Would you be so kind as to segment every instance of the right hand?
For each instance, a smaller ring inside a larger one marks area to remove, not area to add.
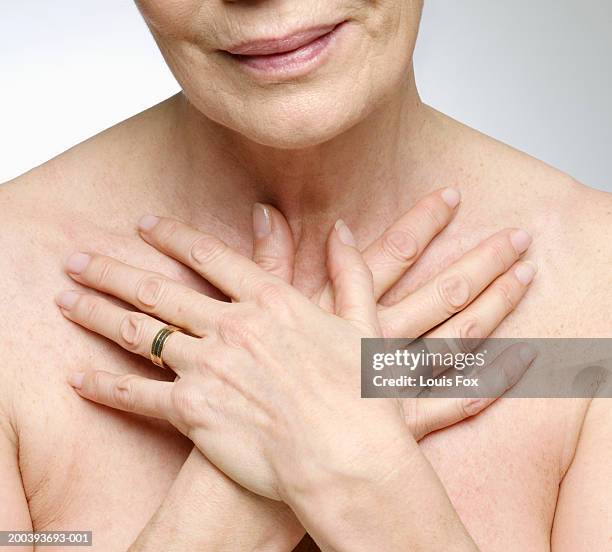
[[[534,267],[517,262],[523,248],[515,248],[509,238],[511,229],[495,234],[411,295],[388,307],[379,304],[379,313],[385,337],[400,337],[418,332],[440,337],[472,337],[474,329],[479,329],[479,336],[486,337],[510,313],[525,293]],[[290,550],[305,533],[287,506],[243,490],[208,462],[195,447],[171,490],[170,509],[161,510],[161,517],[179,523],[186,539],[191,532],[183,530],[191,525],[202,526],[190,513],[195,503],[201,511],[206,511],[212,489],[224,489],[217,499],[228,506],[224,509],[233,517],[235,513],[252,523],[241,523],[241,532],[233,531],[232,546],[248,548],[254,545]],[[452,219],[457,209],[444,202],[441,190],[426,196],[389,228],[362,253],[373,274],[375,294],[378,300],[391,289],[417,260],[430,242]],[[254,207],[254,232],[253,259],[263,268],[289,282],[293,281],[294,241],[288,223],[279,211],[268,205]],[[419,440],[434,431],[450,426],[478,413],[491,404],[495,398],[475,400],[428,398],[412,400],[403,406],[410,432]],[[520,367],[512,373],[492,374],[496,392],[499,397],[521,377],[523,371]],[[334,302],[331,285],[327,282],[312,296],[312,300],[329,310],[333,310]],[[211,541],[191,535],[187,544],[211,548]],[[413,312],[415,305],[431,305],[437,308],[416,310],[422,317],[416,321]],[[319,550],[311,541],[303,540],[299,550]],[[462,301],[454,301],[455,294],[464,290]],[[471,283],[473,287],[462,290],[462,282]],[[182,504],[188,505],[188,514],[183,513]],[[149,550],[147,546],[133,550]],[[453,278],[460,278],[454,287]]]
[[[515,262],[530,243],[527,235],[513,230],[504,230],[490,238],[415,292],[389,307],[380,306],[379,314],[385,337],[419,336],[424,335],[463,338],[467,328],[478,329],[480,338],[487,336],[516,305],[524,293],[528,284],[525,274],[533,273],[528,264]],[[364,251],[364,257],[373,274],[375,294],[378,299],[395,284],[418,258],[429,243],[451,220],[456,209],[444,201],[444,192],[435,192],[422,200]],[[405,408],[410,431],[417,440],[434,431],[451,425],[482,410],[494,399],[474,403],[460,399],[412,399],[412,408]],[[254,258],[261,266],[288,282],[292,282],[293,240],[287,222],[278,211],[266,205],[270,231],[266,233],[256,228]],[[494,396],[499,396],[519,379],[522,371],[516,370],[505,377],[492,379],[497,385]],[[330,286],[324,286],[311,299],[328,310],[334,309],[333,296]],[[260,511],[262,498],[253,496],[253,511]],[[91,275],[83,273],[78,280],[88,286]],[[403,237],[403,243],[413,246],[403,249],[396,247]],[[117,296],[116,290],[102,288],[97,288]],[[525,238],[522,245],[511,237]],[[285,506],[276,503],[275,507],[285,511]],[[87,327],[87,320],[75,320]]]
[[[425,337],[455,339],[459,347],[466,347],[466,341],[487,338],[521,300],[537,271],[532,263],[518,260],[531,244],[531,238],[523,229],[508,228],[494,234],[416,290],[390,306],[379,303],[379,318],[383,335],[388,338]],[[431,241],[450,223],[456,213],[460,197],[458,191],[448,188],[430,193],[417,203],[362,252],[364,260],[372,272],[375,296],[378,301],[396,285],[421,256]],[[489,383],[487,398],[450,398],[436,397],[404,400],[404,410],[410,431],[418,441],[428,434],[452,425],[477,414],[489,406],[519,380],[529,364],[517,361],[509,354],[507,360],[494,363],[480,377]],[[253,246],[253,260],[263,268],[288,282],[292,283],[295,254],[293,237],[287,221],[277,209],[269,205],[255,204],[253,212],[254,239]],[[334,301],[331,283],[327,282],[310,298],[327,311],[333,311]]]

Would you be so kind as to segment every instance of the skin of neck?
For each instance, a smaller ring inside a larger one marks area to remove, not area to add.
[[[327,142],[297,150],[276,148],[258,144],[238,133],[212,121],[195,109],[181,93],[175,98],[173,144],[182,152],[172,157],[186,161],[179,170],[183,191],[197,201],[205,181],[207,205],[216,204],[226,209],[230,206],[251,206],[255,201],[273,204],[285,215],[294,233],[299,234],[311,225],[331,227],[340,216],[357,233],[369,217],[380,219],[382,213],[394,217],[407,199],[407,193],[411,188],[411,179],[427,154],[427,146],[422,140],[427,113],[419,97],[411,70],[404,85],[360,122]],[[211,172],[216,178],[210,183]]]
[[[251,207],[256,202],[272,204],[282,212],[290,225],[296,245],[296,276],[300,270],[321,275],[325,272],[325,242],[334,223],[340,217],[350,226],[361,248],[368,245],[421,196],[442,185],[428,182],[424,168],[437,159],[440,147],[432,121],[431,110],[421,103],[411,69],[402,86],[357,124],[327,142],[299,150],[275,148],[256,143],[242,135],[209,119],[193,107],[181,92],[170,99],[165,112],[163,154],[154,164],[163,164],[163,173],[172,175],[172,187],[161,182],[155,192],[163,208],[160,212],[186,220],[197,227],[215,229],[229,244],[247,254],[251,236]],[[147,182],[151,196],[152,179]]]

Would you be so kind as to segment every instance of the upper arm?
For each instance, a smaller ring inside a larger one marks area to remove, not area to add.
[[[596,398],[592,401],[585,419],[574,459],[561,484],[551,539],[553,552],[586,552],[612,550],[612,398]]]
[[[17,437],[10,424],[8,417],[4,411],[0,408],[0,531],[32,531],[32,524],[30,514],[22,483],[18,460],[18,444]],[[11,550],[31,552],[32,546],[26,547],[11,547]]]

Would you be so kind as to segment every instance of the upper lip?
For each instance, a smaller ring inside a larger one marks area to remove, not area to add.
[[[338,24],[327,25],[314,27],[298,31],[291,34],[276,38],[266,38],[253,40],[236,44],[226,49],[227,52],[238,55],[248,55],[252,56],[278,54],[295,50],[331,32]]]

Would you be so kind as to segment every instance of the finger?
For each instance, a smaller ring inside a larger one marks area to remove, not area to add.
[[[430,433],[448,427],[478,414],[490,406],[495,400],[503,395],[518,382],[537,356],[536,350],[525,344],[518,344],[510,347],[498,356],[494,362],[472,376],[478,376],[479,388],[474,392],[478,396],[459,397],[452,397],[452,392],[456,393],[456,388],[436,388],[428,398],[409,399],[405,404],[405,411],[411,415],[407,420],[417,441]],[[469,386],[465,393],[471,393]]]
[[[532,238],[524,230],[514,229],[507,229],[492,236],[467,253],[456,262],[433,279],[395,305],[381,311],[380,318],[383,332],[386,337],[418,337],[465,308],[496,278],[507,271],[510,267],[529,246]]]
[[[517,343],[508,347],[497,356],[495,360],[487,364],[472,375],[478,377],[479,386],[473,390],[476,399],[483,400],[483,408],[512,388],[522,377],[527,369],[531,366],[537,355],[537,351],[527,343]]]
[[[204,335],[212,326],[209,319],[227,309],[227,303],[211,298],[160,274],[136,268],[106,256],[94,254],[76,253],[68,258],[65,267],[68,274],[75,280],[89,287],[114,296],[160,319],[181,327],[195,335]]]
[[[385,231],[383,235],[364,250],[363,258],[373,275],[375,300],[377,300],[397,282],[409,267],[413,265],[433,238],[446,227],[453,217],[461,198],[460,193],[451,187],[433,192],[421,199],[405,214]],[[320,306],[328,310],[333,310],[333,295],[331,287],[328,282],[316,295]]]
[[[459,349],[467,351],[480,340],[490,335],[499,325],[516,307],[526,292],[536,273],[537,269],[535,264],[529,261],[515,263],[511,269],[497,279],[470,305],[465,309],[427,334],[426,337],[437,338],[450,338],[456,340]]]
[[[89,371],[87,372],[77,372],[70,375],[69,382],[79,395],[94,402],[119,410],[162,419],[169,419],[171,415],[171,393],[173,382],[166,382],[154,380],[135,375],[118,375],[103,371]]]
[[[155,337],[165,324],[145,314],[126,310],[101,297],[90,294],[73,291],[66,291],[57,296],[56,301],[63,315],[72,321],[92,331],[113,341],[126,350],[150,359],[151,346]],[[189,369],[189,359],[194,357],[198,339],[179,332],[174,332],[167,338],[163,350],[163,362],[179,374]]]
[[[494,398],[485,404],[488,399],[465,398],[428,398],[407,399],[412,402],[410,416],[406,416],[406,421],[416,441],[419,441],[429,434],[448,427],[476,415],[492,403]]]
[[[328,242],[328,270],[334,294],[336,314],[341,317],[359,324],[370,332],[378,335],[379,331],[377,313],[377,306],[373,294],[372,276],[356,246],[355,238],[350,230],[342,220],[338,220],[330,235]]]
[[[147,215],[140,220],[139,227],[141,235],[148,243],[194,270],[235,301],[246,300],[255,296],[258,285],[270,282],[278,283],[278,278],[266,272],[251,260],[236,252],[216,237],[203,233],[175,220]]]
[[[480,368],[460,370],[456,369],[449,370],[446,375],[447,378],[454,378],[458,376],[477,379],[478,386],[466,386],[461,389],[467,404],[473,412],[480,411],[513,387],[521,379],[525,372],[532,364],[537,355],[537,351],[527,343],[515,343],[502,351],[493,361],[487,362]],[[457,398],[457,386],[440,387],[424,389],[421,393],[420,397],[435,398],[449,400]]]
[[[293,279],[294,259],[294,242],[292,233],[284,216],[276,209],[268,205],[256,203],[253,207],[253,261],[266,271],[277,276],[286,282],[291,283]]]
[[[382,236],[369,246],[363,253],[364,259],[373,274],[375,296],[377,300],[397,282],[409,267],[413,265],[433,238],[447,226],[454,216],[461,197],[459,192],[453,188],[446,188],[429,194],[420,200],[404,215],[384,232]]]

